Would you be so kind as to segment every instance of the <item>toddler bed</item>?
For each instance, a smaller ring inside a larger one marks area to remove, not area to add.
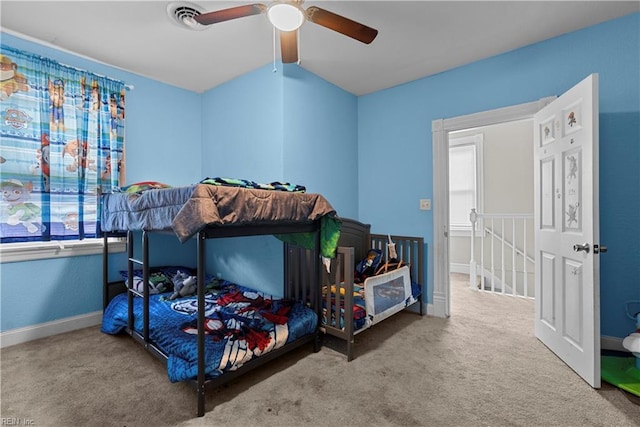
[[[321,272],[319,258],[335,256],[341,223],[330,204],[321,195],[292,191],[279,191],[202,183],[193,186],[173,188],[152,188],[136,193],[115,193],[102,196],[101,227],[104,233],[103,272],[104,312],[102,330],[107,333],[125,332],[166,363],[170,381],[188,381],[197,391],[197,416],[205,414],[205,390],[222,384],[306,343],[314,342],[314,351],[319,351],[318,322],[320,311]],[[211,238],[270,234],[278,236],[284,243],[284,282],[282,298],[273,298],[244,286],[206,276],[206,240]],[[191,238],[197,238],[196,268],[152,268],[149,264],[150,240],[156,233],[173,232],[182,243]],[[108,236],[127,235],[128,264],[125,283],[108,281]],[[165,274],[167,283],[173,281],[178,269],[195,277],[195,296],[172,299],[174,289],[157,287],[157,274]],[[134,231],[140,232],[142,240],[138,253],[134,253]]]
[[[416,305],[420,315],[424,315],[422,284],[424,280],[424,245],[423,238],[390,235],[370,234],[370,225],[341,217],[342,225],[339,241],[338,256],[333,262],[331,272],[323,278],[321,330],[325,333],[345,340],[347,357],[349,361],[353,359],[353,348],[356,335],[385,319],[411,306]],[[390,238],[394,242],[398,260],[403,260],[404,266],[395,264],[385,271],[384,267],[376,268],[380,274],[367,277],[360,283],[356,283],[359,275],[354,270],[356,263],[364,259],[372,249],[382,255],[381,266],[388,262],[387,245]]]

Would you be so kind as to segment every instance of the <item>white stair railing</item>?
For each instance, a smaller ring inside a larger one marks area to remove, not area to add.
[[[527,298],[535,298],[533,287],[534,258],[528,254],[528,246],[533,244],[531,237],[533,233],[533,214],[495,214],[479,213],[473,208],[470,214],[471,230],[470,288],[483,291]],[[479,259],[475,256],[477,250],[480,254]],[[479,244],[476,240],[476,234],[479,234]]]

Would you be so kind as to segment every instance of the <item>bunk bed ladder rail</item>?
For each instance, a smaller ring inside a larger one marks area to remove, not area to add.
[[[127,328],[129,334],[142,343],[145,348],[161,355],[164,355],[151,344],[149,333],[149,298],[150,294],[149,285],[150,274],[149,267],[149,237],[147,232],[143,230],[142,237],[142,260],[135,258],[133,232],[128,230],[127,235],[127,254],[128,258],[127,269],[128,274],[126,286],[128,293],[128,323]],[[134,297],[142,298],[143,304],[143,325],[142,334],[134,330]],[[141,265],[143,274],[142,281],[142,292],[138,291],[134,285],[134,265]]]
[[[418,299],[420,315],[424,315],[424,295],[425,291],[424,260],[424,238],[390,235],[377,234],[371,233],[371,247],[382,250],[383,258],[383,262],[388,261],[389,255],[387,249],[387,245],[389,237],[395,244],[398,259],[409,264],[411,279],[420,284],[423,289]]]
[[[109,282],[109,259],[110,251],[109,247],[110,243],[110,238],[114,237],[126,239],[127,234],[122,232],[103,232],[102,239],[103,237],[103,249],[102,253],[103,263],[103,272],[102,276],[103,286],[103,312],[105,311],[110,301],[118,294],[127,292],[127,282],[121,281]]]

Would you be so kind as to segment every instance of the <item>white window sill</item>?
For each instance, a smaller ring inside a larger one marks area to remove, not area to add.
[[[52,258],[59,258],[88,255],[102,254],[103,250],[103,238],[95,238],[93,239],[42,242],[8,243],[0,244],[0,263],[27,261]],[[109,253],[122,252],[126,251],[126,239],[122,238],[109,238]]]

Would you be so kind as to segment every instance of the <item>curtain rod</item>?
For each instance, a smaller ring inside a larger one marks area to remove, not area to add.
[[[64,52],[95,62],[108,66],[113,67],[113,66],[104,62],[69,50],[45,41],[34,38],[11,30],[3,29],[2,31],[27,40]],[[134,85],[128,84],[124,81],[103,75],[95,72],[69,65],[48,57],[18,48],[2,43],[2,46],[10,49],[24,51],[34,56],[38,56],[47,60],[55,62],[63,66],[73,69],[77,71],[90,73],[102,78],[105,78],[123,84],[128,91],[131,91],[135,89]]]

